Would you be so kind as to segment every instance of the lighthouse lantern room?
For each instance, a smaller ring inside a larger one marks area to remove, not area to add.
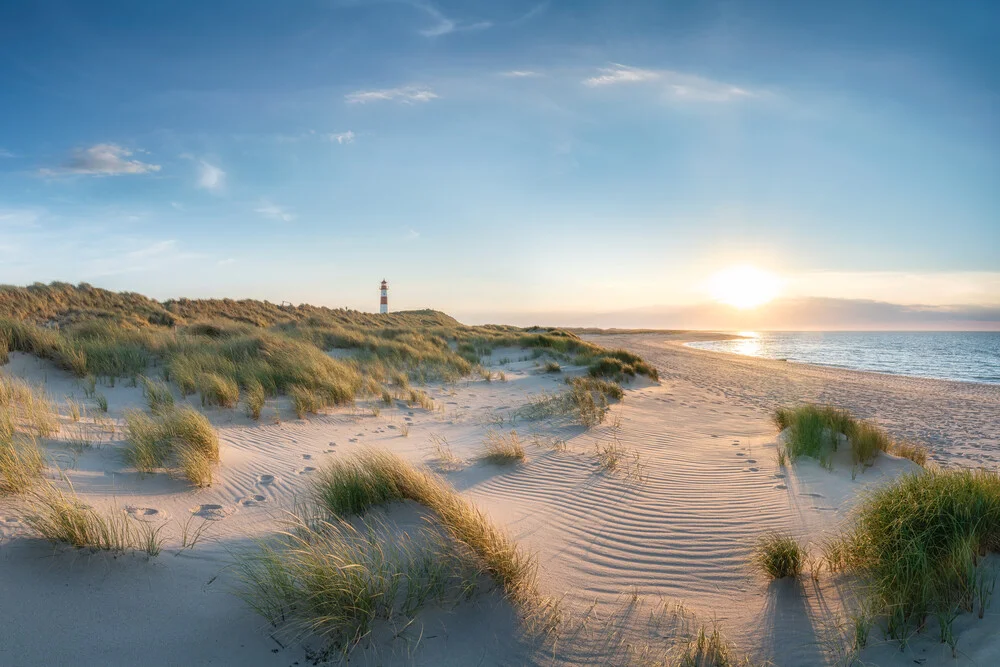
[[[383,314],[388,313],[387,288],[387,283],[385,279],[381,282],[380,291],[380,307],[379,312]]]

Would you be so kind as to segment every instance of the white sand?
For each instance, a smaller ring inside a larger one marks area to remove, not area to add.
[[[270,403],[259,426],[234,410],[208,410],[222,441],[222,462],[215,487],[197,491],[163,473],[141,478],[122,467],[119,435],[77,456],[59,441],[45,443],[80,495],[93,505],[132,509],[150,521],[165,523],[166,548],[159,558],[118,557],[59,548],[26,537],[11,508],[0,509],[0,665],[229,665],[304,665],[311,644],[288,645],[235,597],[230,553],[273,531],[316,467],[363,444],[387,448],[415,461],[435,466],[431,434],[445,438],[464,465],[441,473],[538,555],[543,592],[562,597],[567,629],[554,652],[518,640],[513,613],[494,591],[451,609],[429,610],[395,639],[387,631],[351,664],[623,664],[646,643],[661,651],[676,630],[676,616],[651,629],[649,609],[682,603],[691,624],[717,620],[721,629],[743,650],[782,666],[834,664],[838,616],[843,616],[844,582],[828,577],[768,583],[745,566],[750,547],[760,532],[785,529],[816,546],[845,520],[860,491],[913,468],[911,462],[886,456],[852,482],[849,464],[838,460],[832,473],[805,459],[783,472],[773,462],[776,435],[767,418],[771,407],[801,400],[828,401],[878,419],[894,433],[933,445],[936,460],[963,465],[996,461],[1000,388],[894,377],[735,357],[681,347],[677,335],[598,336],[601,345],[633,349],[659,367],[662,383],[636,382],[606,424],[593,429],[551,422],[517,422],[517,432],[567,440],[567,451],[531,445],[526,463],[499,468],[474,461],[486,431],[495,422],[539,392],[560,390],[561,376],[539,374],[530,361],[505,366],[508,383],[476,381],[427,388],[444,412],[391,407],[375,417],[361,408],[297,421],[285,406],[281,425],[265,423],[276,404]],[[959,661],[934,641],[916,640],[902,653],[896,645],[874,646],[864,658],[880,665],[1000,664],[997,616],[960,619]],[[42,382],[52,398],[84,400],[80,383],[44,362],[16,353],[3,372]],[[593,456],[595,443],[616,440],[639,455],[644,479],[602,472]],[[98,389],[109,397],[111,416],[119,419],[124,408],[143,404],[140,390],[120,385]],[[180,525],[193,514],[211,521],[205,538],[193,549],[180,552]],[[518,350],[495,351],[494,359],[523,357]],[[411,424],[409,437],[400,437],[400,425]]]

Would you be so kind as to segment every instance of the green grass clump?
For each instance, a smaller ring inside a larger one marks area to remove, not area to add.
[[[390,536],[385,526],[367,524],[360,529],[345,521],[310,521],[296,517],[278,539],[260,543],[256,551],[241,554],[237,560],[237,569],[243,585],[239,593],[249,606],[277,626],[290,630],[293,636],[316,635],[339,647],[345,654],[371,632],[377,619],[393,619],[398,616],[410,617],[427,602],[455,601],[471,595],[478,586],[478,571],[474,557],[464,545],[446,539],[438,532],[429,528],[422,529],[413,536]]]
[[[351,456],[336,459],[318,472],[311,489],[311,498],[316,504],[337,517],[347,517],[364,511],[369,507],[397,500],[411,500],[426,507],[437,516],[442,526],[454,539],[470,548],[482,562],[483,570],[493,576],[515,602],[525,603],[537,596],[535,559],[523,552],[502,530],[498,528],[474,505],[465,499],[443,480],[426,470],[419,470],[397,456],[384,451],[363,450]]]
[[[1000,550],[1000,477],[995,472],[963,470],[929,470],[916,474],[907,475],[888,485],[872,491],[858,507],[853,528],[838,545],[836,559],[843,568],[860,576],[866,583],[872,609],[884,619],[888,636],[904,641],[931,616],[938,618],[944,641],[948,640],[952,621],[959,611],[971,612],[978,608],[981,618],[990,601],[997,573],[986,568],[982,559],[987,552]]]
[[[31,488],[40,478],[45,465],[43,454],[33,440],[16,434],[13,425],[9,420],[9,415],[0,408],[0,497],[24,492]]]
[[[266,398],[264,387],[257,379],[251,379],[246,385],[244,393],[245,408],[247,416],[255,420],[259,420]]]
[[[551,360],[546,362],[542,370],[546,373],[559,373],[562,369],[560,365],[557,361]]]
[[[235,408],[239,399],[239,387],[234,380],[215,373],[202,373],[198,379],[198,387],[201,394],[201,401],[203,406],[217,406],[225,408]]]
[[[138,411],[126,411],[126,446],[124,450],[126,461],[142,473],[150,473],[162,468],[176,466],[187,479],[197,486],[210,486],[212,481],[212,465],[220,461],[218,437],[207,418],[192,408],[185,407],[154,416]]]
[[[152,557],[159,554],[163,542],[159,535],[162,526],[158,527],[133,519],[122,511],[102,512],[81,502],[72,491],[66,492],[51,486],[46,486],[31,493],[22,518],[26,525],[42,537],[54,543],[63,543],[78,548],[87,548],[122,553],[128,551],[141,551]]]
[[[623,397],[623,390],[618,384],[594,378],[573,378],[568,380],[569,390],[560,394],[539,396],[518,411],[519,416],[532,420],[550,417],[569,417],[588,428],[601,424],[605,419],[610,408],[609,399],[617,400]]]
[[[780,408],[773,413],[772,420],[779,430],[788,430],[784,449],[791,462],[803,455],[814,457],[825,467],[832,468],[832,454],[837,451],[841,438],[846,438],[850,447],[853,464],[865,466],[870,465],[879,453],[889,451],[894,447],[893,441],[886,432],[872,422],[860,420],[853,417],[849,411],[832,407],[808,404],[793,408]]]
[[[158,413],[171,410],[174,405],[174,398],[169,387],[165,383],[142,376],[140,379],[142,385],[144,397],[151,412]]]
[[[752,553],[751,562],[758,569],[773,579],[788,577],[796,577],[801,572],[806,556],[805,550],[790,536],[777,533],[769,533],[760,537]]]
[[[483,461],[494,464],[500,465],[523,461],[527,455],[516,431],[512,430],[509,434],[505,435],[493,429],[488,429],[481,457]]]

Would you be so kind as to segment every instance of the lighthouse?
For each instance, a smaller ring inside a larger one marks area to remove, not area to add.
[[[387,288],[387,283],[385,279],[381,282],[380,291],[380,307],[379,311],[382,315],[388,313]]]

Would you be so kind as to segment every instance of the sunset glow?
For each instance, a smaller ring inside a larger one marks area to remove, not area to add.
[[[709,280],[709,290],[712,298],[719,302],[730,305],[740,309],[747,309],[756,307],[772,301],[780,292],[781,281],[775,274],[747,265],[729,267],[717,273]]]

